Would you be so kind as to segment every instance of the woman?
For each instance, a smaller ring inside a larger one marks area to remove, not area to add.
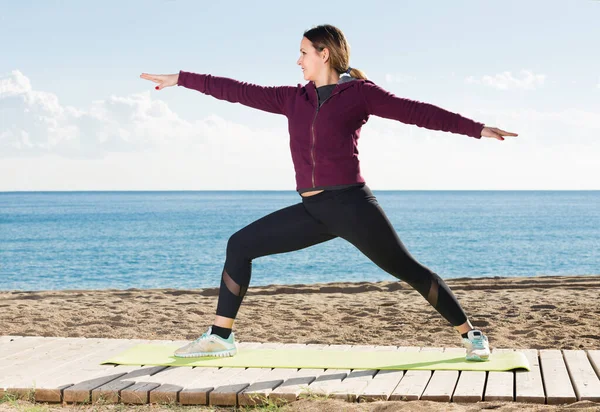
[[[157,90],[176,85],[196,90],[222,100],[238,103],[261,110],[284,115],[288,118],[291,151],[296,174],[296,189],[303,198],[300,203],[281,209],[261,218],[238,231],[228,239],[225,264],[222,273],[215,321],[201,337],[176,350],[175,357],[232,356],[236,354],[233,323],[250,282],[252,260],[264,256],[298,250],[339,237],[349,241],[382,269],[412,286],[461,334],[467,360],[486,361],[490,354],[488,339],[480,330],[474,329],[453,293],[438,275],[415,260],[406,249],[360,173],[357,144],[361,128],[371,114],[431,129],[463,134],[476,138],[489,137],[504,140],[503,136],[517,134],[490,127],[432,105],[395,96],[368,80],[361,70],[349,67],[350,47],[341,30],[331,25],[319,25],[305,32],[300,45],[300,56],[297,62],[309,82],[304,85],[268,87],[242,82],[228,78],[182,71],[177,74],[161,75],[141,74],[142,78],[158,83]]]

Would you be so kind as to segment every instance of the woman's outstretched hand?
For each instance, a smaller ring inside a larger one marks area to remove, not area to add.
[[[518,136],[518,134],[510,132],[505,131],[494,127],[484,127],[481,132],[481,137],[486,137],[495,138],[499,140],[506,140],[501,136]]]
[[[154,88],[160,90],[166,87],[177,85],[178,81],[179,74],[168,74],[170,75],[152,74],[142,73],[140,76],[141,78],[149,80],[160,84]]]

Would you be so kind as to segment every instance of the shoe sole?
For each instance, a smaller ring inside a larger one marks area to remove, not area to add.
[[[489,356],[485,356],[481,357],[477,355],[473,355],[465,358],[467,359],[465,360],[472,361],[487,361],[489,360]]]
[[[184,354],[174,354],[175,357],[189,358],[190,357],[205,357],[209,356],[214,357],[229,357],[234,356],[237,352],[236,348],[232,350],[230,350],[215,352],[199,352]]]
[[[188,358],[191,357],[205,357],[209,356],[216,357],[229,357],[233,356],[238,352],[235,350],[226,350],[228,351],[212,352],[200,352],[185,354],[176,354],[173,356],[178,357]],[[487,361],[490,357],[482,357],[476,355],[466,358],[466,360],[473,361]]]

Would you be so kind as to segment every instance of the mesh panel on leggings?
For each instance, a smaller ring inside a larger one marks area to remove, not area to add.
[[[438,283],[435,277],[431,277],[431,284],[429,292],[427,298],[427,300],[435,309],[437,304],[438,298]]]
[[[225,284],[229,290],[231,292],[235,295],[237,296],[244,297],[246,293],[248,287],[246,286],[241,286],[236,283],[230,276],[225,269],[223,272],[222,276]]]

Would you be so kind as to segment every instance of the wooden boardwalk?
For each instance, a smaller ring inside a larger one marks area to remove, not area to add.
[[[143,404],[150,403],[176,403],[190,405],[253,405],[271,402],[291,402],[308,393],[326,395],[352,402],[363,402],[383,400],[432,400],[444,402],[513,401],[546,404],[572,403],[581,400],[600,401],[600,350],[521,350],[529,359],[532,371],[487,372],[469,371],[384,370],[248,368],[99,365],[103,361],[138,343],[175,343],[183,345],[189,341],[169,341],[120,339],[0,336],[0,397],[7,393],[42,402],[91,402]],[[451,351],[464,354],[463,348],[405,347],[385,346],[293,344],[238,342],[239,348],[318,348],[323,350],[374,351]],[[493,349],[499,352],[513,349]]]

